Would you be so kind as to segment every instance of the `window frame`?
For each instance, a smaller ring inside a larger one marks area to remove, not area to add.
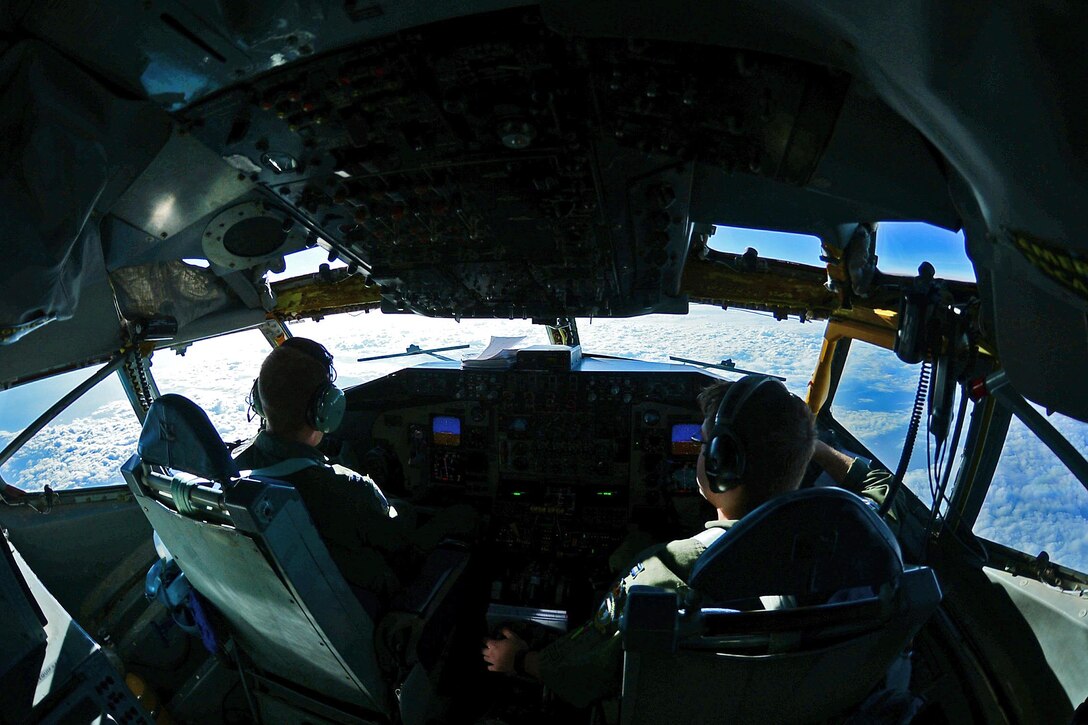
[[[44,499],[48,502],[50,497],[91,496],[97,498],[95,494],[110,494],[127,487],[123,481],[93,486],[84,486],[56,491],[46,485],[42,491],[27,490],[9,482],[4,478],[2,469],[4,465],[70,407],[113,374],[117,375],[123,391],[135,418],[141,425],[145,414],[135,405],[130,383],[125,375],[124,367],[130,353],[117,354],[55,401],[37,417],[23,428],[0,452],[0,489],[3,493],[16,496],[14,502],[2,497],[5,504],[33,506],[33,500]],[[26,383],[31,384],[53,376],[46,376]]]
[[[840,421],[834,416],[834,403],[856,342],[861,342],[883,350],[893,351],[896,331],[891,327],[883,329],[846,320],[830,319],[825,334],[825,347],[813,379],[809,402],[810,408],[815,402],[812,396],[822,395],[817,389],[820,385],[827,385],[816,416],[817,425],[829,428],[849,449],[879,463],[894,474],[899,460],[884,461]],[[949,501],[944,517],[950,516],[956,507],[956,497],[961,488],[968,465],[960,464],[943,500]],[[904,483],[897,494],[909,496],[909,507],[923,513],[928,519],[933,509]],[[956,451],[948,450],[945,465],[954,464],[957,452],[966,459],[974,439],[970,436],[973,428],[968,427]],[[924,422],[919,428],[919,434],[923,437],[927,435]],[[912,460],[917,460],[917,450],[912,455]],[[916,449],[921,442],[920,438],[915,444]],[[904,367],[918,368],[903,363]]]
[[[1030,403],[1001,381],[1002,392],[993,391],[979,402],[985,402],[1000,415],[1003,422],[999,440],[994,440],[987,462],[988,474],[985,486],[978,489],[970,499],[969,518],[965,517],[962,523],[969,524],[973,534],[1006,561],[1016,559],[1021,566],[1030,565],[1036,578],[1045,581],[1049,578],[1060,582],[1060,574],[1067,578],[1073,574],[1078,575],[1080,582],[1088,582],[1088,570],[1082,571],[1058,562],[1040,560],[1038,552],[1032,553],[989,538],[976,532],[975,528],[983,507],[989,499],[993,482],[1009,442],[1008,436],[1013,420],[1018,420],[1039,445],[1053,457],[1073,479],[1082,485],[1085,505],[1088,510],[1088,476],[1079,475],[1047,439],[1053,437],[1073,451],[1074,455],[1084,458],[1061,432],[1032,407]],[[1048,429],[1043,435],[1036,427],[1040,423]],[[1009,552],[1015,552],[1015,557]]]

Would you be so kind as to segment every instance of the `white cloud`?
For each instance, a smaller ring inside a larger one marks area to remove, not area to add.
[[[1047,551],[1052,561],[1088,572],[1088,492],[1053,454],[1019,420],[1013,420],[994,479],[975,528],[980,535],[1031,554]],[[1088,425],[1055,414],[1050,421],[1079,452],[1088,450]]]
[[[893,432],[897,432],[905,429],[909,420],[909,412],[883,412],[860,408],[853,408],[847,407],[848,401],[837,400],[835,407],[835,418],[856,436],[864,442],[878,436]]]
[[[803,396],[823,342],[823,325],[779,322],[764,316],[695,305],[690,315],[624,319],[579,320],[584,351],[662,361],[672,355],[714,362],[730,357],[737,366],[786,376],[788,388]],[[1019,422],[1014,422],[991,490],[975,530],[982,535],[1033,554],[1045,548],[1057,562],[1088,572],[1088,492]],[[471,348],[446,354],[454,359],[480,351],[492,335],[527,335],[529,343],[546,343],[544,331],[524,320],[465,320],[461,322],[370,313],[291,325],[295,334],[319,339],[334,352],[342,386],[360,384],[425,359],[417,357],[358,364],[358,357],[401,352],[411,343],[425,348],[467,343]],[[45,483],[58,490],[120,481],[117,468],[134,452],[139,429],[123,397],[72,420],[49,425],[0,470],[9,483],[38,491]],[[256,421],[247,420],[245,397],[269,347],[259,333],[252,331],[196,344],[182,358],[170,352],[157,352],[152,369],[162,391],[186,394],[205,409],[225,440],[248,438],[257,430]],[[852,348],[845,377],[834,402],[834,415],[891,468],[898,462],[919,370],[899,363],[893,353],[857,342]],[[929,504],[925,430],[922,426],[905,484]],[[1051,420],[1080,451],[1088,450],[1088,425],[1054,415]],[[0,430],[0,446],[16,434]]]
[[[101,406],[94,415],[48,426],[25,445],[4,466],[1,473],[9,484],[30,490],[40,490],[47,484],[56,491],[91,485],[103,485],[122,482],[118,468],[135,452],[135,445],[139,435],[139,424],[126,401],[117,401]]]

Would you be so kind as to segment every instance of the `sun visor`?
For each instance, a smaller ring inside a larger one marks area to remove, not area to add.
[[[9,244],[0,273],[0,344],[9,344],[50,321],[71,318],[77,302],[84,260],[97,235],[85,233],[86,223],[107,182],[107,159],[93,120],[96,102],[70,75],[63,61],[31,43],[7,52],[0,61],[0,127],[5,128],[5,142],[0,148],[0,219],[4,219],[4,235]]]
[[[145,321],[173,318],[180,329],[198,319],[241,306],[239,300],[222,279],[207,269],[196,267],[177,260],[127,267],[109,273],[120,312],[125,319]]]
[[[0,59],[0,128],[4,128],[4,142],[0,150],[0,218],[4,222],[5,258],[0,270],[0,345],[9,344],[51,321],[71,318],[77,306],[89,259],[102,253],[91,213],[116,196],[118,187],[128,186],[142,158],[153,155],[166,137],[170,119],[148,105],[119,100],[49,47],[28,40],[10,48]]]
[[[1088,367],[1088,295],[1081,297],[1076,293],[1088,279],[1083,270],[1088,270],[1088,256],[1076,257],[1069,251],[1028,242],[1026,251],[1001,245],[995,248],[992,281],[995,329],[999,354],[1013,387],[1024,397],[1051,410],[1088,422],[1088,388],[1084,384],[1084,372]],[[1055,290],[1050,280],[1038,279],[1039,275],[1046,275],[1062,286]]]

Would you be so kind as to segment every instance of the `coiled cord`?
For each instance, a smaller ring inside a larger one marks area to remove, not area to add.
[[[912,454],[922,417],[925,413],[927,397],[932,374],[932,359],[928,357],[922,361],[918,385],[903,450],[894,476],[885,499],[879,510],[879,515],[884,516],[890,509],[902,485]]]

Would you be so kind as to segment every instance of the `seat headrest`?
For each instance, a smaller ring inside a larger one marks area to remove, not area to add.
[[[156,399],[152,404],[145,419],[138,444],[138,454],[145,463],[160,465],[214,481],[224,482],[238,476],[238,470],[226,447],[204,411],[189,399],[177,394],[165,394]]]
[[[846,589],[869,586],[877,588],[886,583],[897,583],[903,571],[902,555],[894,535],[863,498],[842,489],[820,488],[796,491],[776,497],[742,518],[700,556],[692,571],[691,586],[719,602],[753,598],[765,595],[824,596]]]

